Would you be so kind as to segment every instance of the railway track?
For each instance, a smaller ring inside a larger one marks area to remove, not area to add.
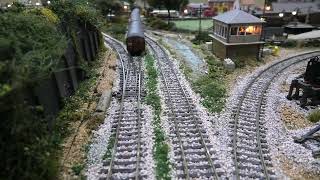
[[[168,114],[168,118],[170,129],[170,137],[172,141],[174,154],[174,166],[176,170],[177,178],[190,179],[218,179],[223,174],[218,163],[216,163],[215,153],[211,144],[209,138],[190,96],[185,90],[181,84],[173,67],[173,65],[166,53],[159,44],[148,37],[146,37],[146,41],[156,58],[161,77],[161,88],[164,93],[166,106],[166,113]]]
[[[250,81],[239,98],[239,102],[234,111],[234,121],[231,122],[232,134],[232,138],[233,156],[235,168],[234,174],[236,179],[276,179],[275,174],[272,170],[272,165],[266,138],[266,129],[264,127],[263,117],[264,115],[265,97],[267,90],[275,77],[289,67],[293,65],[306,60],[312,57],[320,55],[320,51],[315,51],[313,52],[307,53],[289,58],[274,64],[262,71]]]
[[[141,69],[141,62],[140,58],[131,58],[122,44],[116,40],[106,35],[104,35],[105,42],[117,52],[120,60],[120,89],[118,95],[120,102],[120,106],[116,113],[115,117],[112,123],[111,137],[108,143],[113,143],[109,156],[106,157],[101,172],[101,179],[147,179],[148,177],[141,168],[144,164],[145,142],[142,137],[141,128],[142,130],[142,125],[145,121],[142,115],[141,100],[143,76],[143,72]]]

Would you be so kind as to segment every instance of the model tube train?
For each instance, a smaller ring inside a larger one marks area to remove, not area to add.
[[[134,8],[131,13],[129,23],[128,30],[127,34],[126,39],[127,50],[131,56],[141,56],[145,51],[145,41],[143,25],[140,16],[140,9],[138,8]]]

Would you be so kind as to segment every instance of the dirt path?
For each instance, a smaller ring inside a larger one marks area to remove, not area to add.
[[[68,180],[73,179],[80,179],[82,169],[84,169],[84,165],[86,160],[86,153],[88,149],[88,145],[90,142],[92,131],[96,129],[101,124],[104,119],[104,114],[96,114],[95,111],[97,103],[98,102],[94,101],[90,103],[84,103],[82,109],[76,111],[85,112],[86,110],[85,116],[81,116],[84,117],[70,124],[71,133],[65,140],[63,144],[61,163],[60,175],[60,179]],[[98,81],[95,83],[97,87],[94,87],[90,93],[98,101],[103,91],[111,90],[113,85],[113,81],[116,75],[117,57],[110,51],[106,51],[104,55],[100,58],[103,58],[101,65],[97,70],[99,75]]]

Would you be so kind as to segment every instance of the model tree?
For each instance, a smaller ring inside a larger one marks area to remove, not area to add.
[[[189,0],[148,0],[148,2],[150,6],[155,8],[159,8],[159,9],[163,7],[164,8],[168,11],[168,25],[170,22],[171,17],[170,10],[176,10],[180,11],[183,7],[184,6],[188,4]]]
[[[118,0],[95,0],[95,2],[94,2],[96,5],[99,10],[100,8],[100,10],[104,16],[106,16],[112,13],[113,12],[115,12],[116,13],[121,11],[122,7],[122,3]]]

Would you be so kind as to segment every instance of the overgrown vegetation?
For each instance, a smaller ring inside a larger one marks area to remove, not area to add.
[[[194,40],[193,38],[192,42],[197,45],[207,42],[209,42],[213,39],[211,39],[208,32],[204,31],[203,32],[196,34]]]
[[[116,137],[116,133],[114,131],[109,138],[108,145],[105,153],[103,157],[104,160],[110,160],[112,156],[113,150],[113,148],[115,144]]]
[[[320,109],[318,109],[314,111],[309,114],[307,118],[308,118],[308,120],[314,123],[316,123],[320,121]]]
[[[66,46],[66,39],[58,31],[54,24],[48,22],[45,18],[27,13],[19,13],[9,12],[0,15],[0,47],[1,51],[0,62],[0,88],[1,86],[0,107],[1,119],[0,126],[1,148],[0,152],[3,162],[0,166],[2,170],[0,176],[9,179],[54,179],[57,169],[57,158],[54,149],[56,149],[59,139],[53,134],[49,133],[47,124],[49,120],[43,113],[43,108],[26,102],[28,95],[30,89],[39,81],[51,75],[51,72],[58,68],[59,60],[63,53]]]
[[[71,168],[74,174],[76,175],[80,175],[81,171],[84,169],[84,165],[82,164],[79,164],[75,165]]]
[[[171,22],[167,23],[167,22],[159,18],[155,17],[148,17],[146,20],[147,24],[151,27],[155,29],[165,30],[172,31],[176,30],[175,24]]]
[[[205,59],[207,63],[208,67],[208,73],[205,75],[200,76],[202,77],[196,78],[192,77],[192,69],[184,62],[179,62],[179,67],[188,80],[192,85],[193,90],[201,96],[202,100],[201,102],[203,106],[207,108],[209,112],[219,112],[223,109],[225,104],[226,94],[225,80],[224,78],[226,74],[225,70],[224,70],[222,62],[217,59],[213,55],[208,55]],[[159,43],[161,43],[166,49],[171,50],[172,49],[168,46],[160,39]],[[204,51],[206,50],[201,49],[199,45],[193,45],[193,48]],[[170,50],[171,55],[175,55],[177,53]]]
[[[42,106],[38,105],[40,103],[35,101],[33,90],[39,83],[51,77],[54,72],[65,62],[61,60],[66,48],[69,39],[75,42],[71,35],[78,31],[77,26],[82,23],[99,27],[98,14],[94,9],[86,4],[86,1],[73,1],[69,0],[63,1],[53,0],[50,8],[25,9],[21,4],[15,5],[6,12],[2,12],[0,16],[0,72],[1,76],[0,81],[0,110],[1,116],[0,129],[1,147],[0,151],[2,161],[1,166],[0,179],[49,179],[57,179],[59,163],[59,155],[60,145],[63,139],[68,133],[69,124],[88,114],[76,110],[80,108],[84,102],[88,102],[91,97],[87,94],[88,89],[92,88],[92,82],[95,78],[95,74],[87,73],[88,80],[81,84],[75,96],[69,98],[65,101],[64,108],[59,114],[57,119],[51,116],[46,115]],[[89,63],[85,63],[89,70],[95,66]]]
[[[224,79],[225,73],[222,65],[220,61],[218,61],[215,57],[211,56],[206,57],[206,61],[208,65],[208,74],[201,77],[193,82],[193,86],[195,91],[201,95],[202,99],[201,103],[203,104],[204,108],[205,107],[211,112],[219,112],[224,108],[226,95],[225,81]]]
[[[296,47],[297,46],[297,42],[294,40],[288,40],[284,41],[281,45],[282,47],[291,48]]]
[[[160,95],[159,97],[157,88],[158,80],[158,76],[157,71],[154,66],[154,59],[149,53],[145,58],[146,67],[147,73],[146,83],[147,93],[145,100],[148,105],[152,106],[154,113],[153,125],[154,129],[155,139],[155,143],[153,153],[156,163],[156,178],[160,180],[167,179],[171,179],[169,174],[170,170],[170,165],[168,157],[169,150],[169,146],[166,142],[166,138],[162,129],[161,124],[160,116],[162,111],[161,106]]]
[[[128,17],[124,16],[117,16],[119,17],[115,17],[109,21],[102,27],[102,31],[107,33],[113,37],[123,42],[125,42],[125,36],[127,29],[128,21]]]

